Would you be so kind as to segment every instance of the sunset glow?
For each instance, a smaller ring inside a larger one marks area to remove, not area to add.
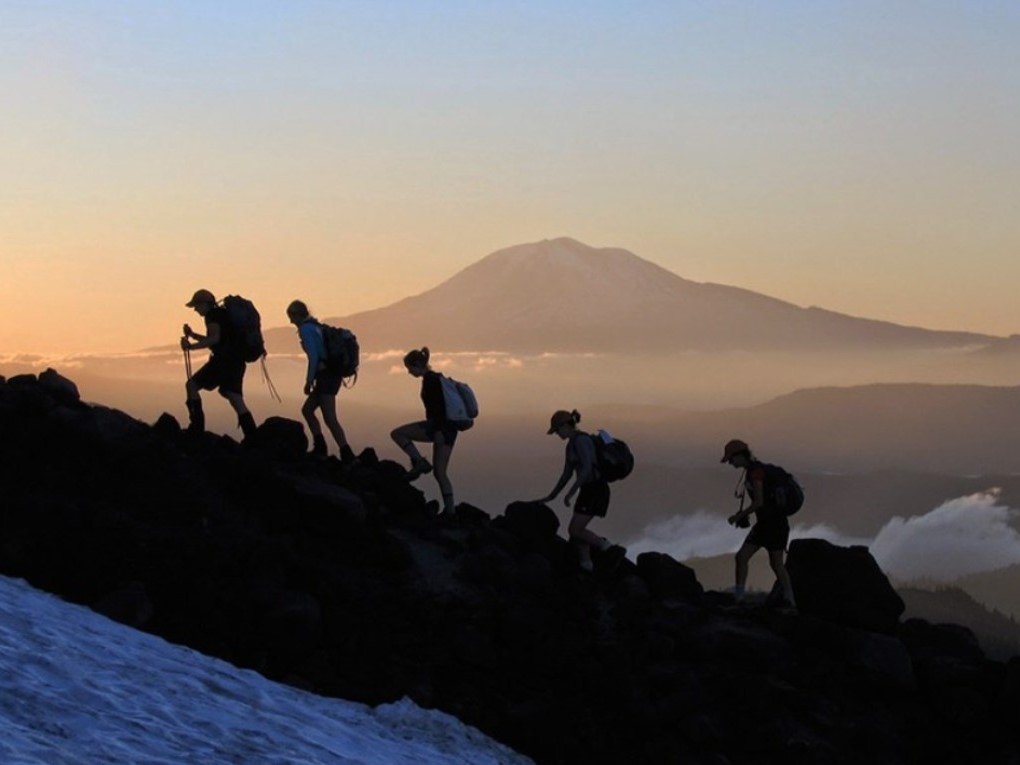
[[[1019,327],[1020,228],[1013,208],[1020,177],[1017,41],[1020,13],[1012,3],[634,3],[526,2],[509,5],[456,2],[183,2],[157,6],[141,2],[14,2],[0,9],[0,160],[4,181],[0,195],[0,352],[117,352],[175,341],[193,289],[246,293],[262,307],[272,325],[284,325],[283,307],[298,295],[325,316],[379,307],[430,288],[496,248],[567,235],[592,245],[624,247],[689,279],[737,285],[797,303],[909,324],[1007,335]]]

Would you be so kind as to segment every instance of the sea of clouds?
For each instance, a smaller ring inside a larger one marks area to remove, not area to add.
[[[948,583],[968,575],[998,570],[1020,562],[1020,511],[1000,503],[1000,490],[994,488],[972,495],[951,499],[923,515],[891,518],[873,538],[852,537],[829,525],[792,525],[791,538],[821,538],[839,545],[866,545],[883,570],[893,579],[904,582],[923,580]],[[628,545],[632,558],[644,551],[665,551],[678,560],[712,557],[735,552],[742,542],[744,534],[736,535],[723,516],[700,510],[690,514],[675,516],[649,525]]]

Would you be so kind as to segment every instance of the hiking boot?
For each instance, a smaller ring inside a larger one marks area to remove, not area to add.
[[[257,427],[253,416],[249,411],[244,414],[239,416],[238,424],[242,431],[243,435],[243,441],[246,442],[250,440],[257,432]]]
[[[409,481],[413,481],[422,475],[432,472],[433,467],[429,461],[423,457],[414,461],[411,468],[405,473],[405,478]]]
[[[314,457],[319,458],[323,458],[327,457],[328,451],[325,437],[321,434],[313,434],[313,446],[309,454]]]
[[[341,464],[345,466],[352,466],[357,462],[357,458],[350,446],[348,444],[344,444],[339,451]]]
[[[205,418],[201,400],[187,400],[186,405],[189,416],[189,424],[187,428],[187,433],[192,436],[200,435],[205,429]]]

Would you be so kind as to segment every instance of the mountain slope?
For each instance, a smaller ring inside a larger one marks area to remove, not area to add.
[[[353,328],[367,349],[409,348],[422,345],[449,350],[503,350],[523,352],[662,352],[686,350],[805,350],[838,347],[850,349],[944,348],[983,345],[995,338],[964,332],[940,332],[853,317],[817,308],[804,308],[736,287],[690,281],[620,248],[593,248],[567,237],[511,247],[494,252],[432,289],[386,307],[331,320]],[[271,344],[279,339],[272,333]]]

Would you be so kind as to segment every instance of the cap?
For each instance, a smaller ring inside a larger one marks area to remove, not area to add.
[[[215,304],[216,301],[213,293],[205,289],[199,289],[194,294],[190,301],[186,303],[186,307],[194,308],[196,304],[203,303],[210,303]]]
[[[733,439],[726,443],[723,456],[720,461],[724,463],[727,462],[735,455],[742,452],[749,452],[750,449],[747,443],[739,439]]]
[[[575,422],[573,413],[563,410],[557,410],[552,416],[550,422],[550,427],[546,434],[553,434],[559,426],[569,423],[573,423]]]

